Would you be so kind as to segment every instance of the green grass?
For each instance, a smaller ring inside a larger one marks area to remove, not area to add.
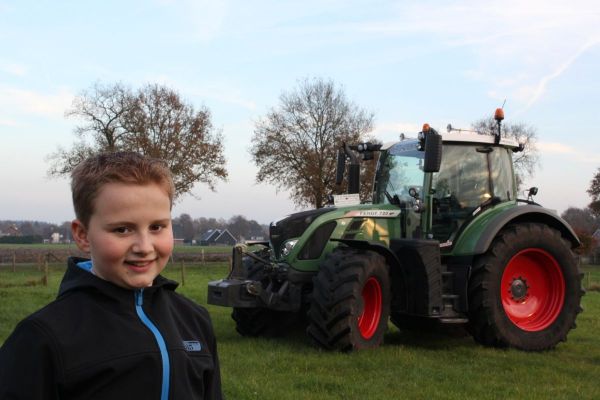
[[[0,249],[10,249],[8,250],[16,249],[30,249],[49,250],[58,249],[62,250],[75,249],[76,245],[75,243],[65,244],[48,244],[50,243],[42,244],[41,243],[35,244],[16,244],[0,243]]]
[[[376,350],[342,354],[320,351],[312,346],[301,330],[280,338],[244,338],[237,334],[228,308],[206,305],[207,282],[226,276],[227,268],[224,262],[203,267],[193,266],[186,269],[185,285],[179,291],[207,307],[212,316],[219,347],[224,392],[228,399],[429,399],[433,398],[456,399],[472,398],[483,399],[600,399],[600,386],[596,383],[600,372],[600,291],[590,290],[583,299],[584,312],[578,317],[578,327],[570,333],[568,341],[547,352],[535,353],[487,348],[478,345],[468,336],[451,336],[433,332],[404,333],[390,325],[384,345]],[[0,269],[0,343],[4,341],[18,320],[51,300],[55,295],[63,270],[61,266],[51,264],[49,286],[5,287],[40,278],[41,274],[35,267],[21,268],[15,274],[6,268]],[[600,283],[600,267],[584,267],[592,285]],[[179,265],[165,269],[165,276],[181,281]]]
[[[173,251],[175,254],[179,253],[194,254],[198,254],[204,251],[204,253],[225,253],[230,254],[233,246],[209,246],[187,245],[176,245]]]
[[[600,265],[586,265],[581,268],[584,273],[583,282],[584,287],[588,290],[595,291],[600,291]]]

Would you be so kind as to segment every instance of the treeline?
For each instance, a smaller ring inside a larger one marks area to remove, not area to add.
[[[174,238],[182,239],[186,242],[199,241],[201,236],[211,229],[227,230],[239,241],[262,238],[268,238],[268,226],[260,224],[254,220],[249,220],[239,214],[227,220],[220,218],[193,218],[186,213],[172,219]],[[57,224],[39,221],[7,220],[1,220],[0,225],[0,243],[22,243],[26,244],[35,243],[41,243],[45,240],[50,240],[53,234],[58,233],[61,242],[71,241],[70,221]]]
[[[592,208],[580,208],[570,207],[561,214],[561,217],[569,223],[577,235],[581,242],[581,246],[577,250],[579,254],[588,256],[593,255],[595,258],[600,259],[600,242],[597,237],[598,233],[600,230],[600,215],[595,212]]]
[[[29,235],[25,236],[4,236],[0,237],[0,244],[29,244],[42,243],[44,239],[42,236],[36,235]]]
[[[233,216],[229,220],[203,217],[194,219],[188,214],[185,213],[173,219],[173,225],[174,237],[184,239],[185,242],[198,241],[201,236],[211,229],[227,230],[239,241],[255,239],[261,238],[266,239],[268,236],[268,225],[262,225],[254,220],[247,220],[244,216],[240,215]]]
[[[0,243],[41,243],[45,239],[50,239],[53,233],[58,233],[64,236],[65,239],[70,237],[70,221],[57,224],[40,221],[14,220],[0,220]]]

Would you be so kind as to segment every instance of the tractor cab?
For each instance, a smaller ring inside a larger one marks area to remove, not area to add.
[[[442,154],[441,164],[434,168],[426,168],[427,159],[433,157],[418,139],[410,139],[382,146],[374,183],[373,204],[395,204],[404,211],[401,215],[402,238],[417,239],[435,239],[446,246],[450,246],[462,227],[482,211],[499,203],[516,201],[511,153],[521,147],[511,139],[496,140],[495,136],[461,133],[448,133],[442,137],[441,149],[433,150]]]
[[[514,180],[511,154],[513,150],[520,147],[513,141],[504,139],[496,145],[493,137],[474,134],[449,134],[444,139],[443,149],[444,157],[440,170],[432,176],[430,189],[431,199],[431,216],[432,220],[431,237],[446,245],[451,245],[454,239],[463,227],[480,213],[489,207],[505,202],[516,202],[516,184]]]

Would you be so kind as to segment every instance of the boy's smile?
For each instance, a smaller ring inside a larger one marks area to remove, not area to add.
[[[170,209],[170,199],[163,189],[157,184],[142,185],[118,183],[108,183],[103,185],[94,201],[94,210],[86,229],[78,219],[72,222],[73,235],[80,249],[91,254],[94,274],[121,287],[132,289],[150,286],[155,278],[165,267],[173,248],[173,239]]]

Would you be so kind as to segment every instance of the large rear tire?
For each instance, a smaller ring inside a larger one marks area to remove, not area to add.
[[[374,252],[344,247],[338,247],[331,252],[322,264],[318,273],[313,280],[314,286],[310,308],[308,313],[309,325],[307,332],[319,347],[331,350],[348,351],[377,347],[382,344],[389,316],[391,295],[388,269],[384,257]]]
[[[499,347],[513,347],[528,351],[539,351],[553,348],[561,341],[565,341],[568,333],[574,327],[577,314],[582,311],[580,301],[584,292],[581,286],[582,275],[578,268],[569,244],[558,231],[545,225],[536,223],[524,223],[509,226],[501,231],[495,239],[487,252],[476,260],[469,283],[469,330],[477,342],[485,345]]]

